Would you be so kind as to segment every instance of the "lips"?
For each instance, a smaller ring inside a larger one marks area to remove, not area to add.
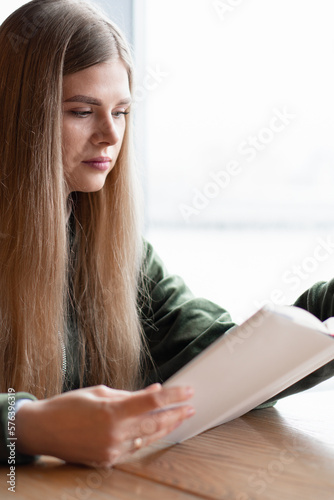
[[[95,157],[97,158],[92,158],[88,160],[81,162],[93,168],[102,171],[108,170],[112,161],[112,159],[108,157]]]

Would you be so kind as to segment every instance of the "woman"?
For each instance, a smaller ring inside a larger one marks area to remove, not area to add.
[[[151,247],[141,241],[133,171],[130,104],[133,86],[133,72],[129,48],[118,28],[87,4],[69,0],[34,0],[16,11],[3,24],[0,31],[1,103],[1,223],[0,276],[2,431],[1,459],[6,461],[8,389],[15,389],[16,399],[29,399],[16,409],[17,461],[29,460],[32,455],[49,454],[74,462],[112,464],[134,449],[164,436],[194,412],[190,405],[150,414],[155,410],[180,402],[186,402],[192,394],[190,388],[162,389],[156,382],[163,381],[232,325],[228,314],[215,305],[194,300],[182,282],[167,275]]]
[[[0,312],[1,336],[0,459],[7,463],[7,439],[15,417],[16,463],[29,461],[39,454],[52,455],[71,462],[110,466],[138,448],[161,438],[193,414],[192,405],[174,406],[178,402],[187,403],[192,394],[191,388],[163,389],[160,384],[233,325],[227,312],[208,301],[194,298],[179,278],[168,275],[150,245],[141,241],[134,179],[131,138],[131,97],[133,93],[133,71],[129,48],[118,28],[87,4],[73,0],[33,0],[11,15],[0,28],[0,98],[1,104],[0,137],[1,159],[0,182]],[[291,392],[315,383],[314,378],[292,388]],[[15,414],[7,409],[14,393],[16,400]]]

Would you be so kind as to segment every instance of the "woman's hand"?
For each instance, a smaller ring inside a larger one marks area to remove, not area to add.
[[[122,459],[128,454],[165,436],[195,412],[190,405],[185,405],[163,410],[166,406],[186,402],[193,394],[191,388],[164,388],[159,384],[155,384],[143,390],[132,392],[114,390],[102,385],[68,392],[45,400],[27,402],[17,411],[16,422],[17,450],[22,453],[36,455],[51,455],[66,461],[96,466],[111,466]]]

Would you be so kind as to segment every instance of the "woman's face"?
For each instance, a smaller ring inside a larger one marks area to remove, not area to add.
[[[126,124],[125,117],[131,101],[127,70],[121,60],[116,60],[96,65],[73,74],[65,76],[63,80],[63,129],[62,142],[64,173],[69,193],[73,191],[94,192],[102,188],[108,174],[115,165],[123,140]]]

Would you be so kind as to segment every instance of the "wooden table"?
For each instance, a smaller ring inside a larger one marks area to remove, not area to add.
[[[320,391],[315,393],[305,393],[281,400],[275,408],[254,411],[238,419],[206,432],[181,444],[166,449],[156,446],[138,452],[128,461],[110,470],[102,470],[70,465],[53,458],[43,457],[34,465],[16,467],[16,494],[8,492],[5,476],[8,472],[8,467],[1,467],[0,499],[87,500],[93,499],[148,500],[197,500],[201,498],[228,500],[334,500],[334,391]]]

